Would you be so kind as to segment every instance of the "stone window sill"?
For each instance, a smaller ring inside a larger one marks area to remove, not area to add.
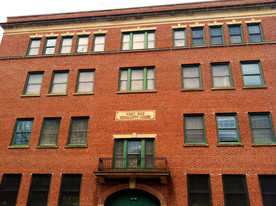
[[[73,93],[73,96],[77,96],[86,95],[94,95],[94,92],[88,92],[86,93]]]
[[[88,146],[86,145],[66,145],[65,148],[88,148]]]
[[[242,87],[242,89],[266,89],[269,87],[265,86],[246,86]]]
[[[209,145],[207,144],[184,144],[183,147],[209,147]]]
[[[158,91],[156,90],[143,90],[139,91],[117,91],[116,94],[123,94],[138,93],[155,93]]]
[[[67,93],[62,93],[58,94],[49,94],[45,95],[50,97],[53,96],[67,96]]]
[[[8,149],[29,149],[29,146],[8,146]]]
[[[268,143],[260,144],[262,143],[258,144],[252,144],[252,147],[270,147],[273,146],[271,147],[276,146],[276,143]]]
[[[181,92],[186,92],[199,91],[204,91],[204,89],[200,88],[197,88],[193,89],[181,89]]]
[[[49,146],[44,145],[46,146],[40,145],[42,146],[38,146],[35,148],[40,149],[58,149],[58,146],[52,145],[54,146],[47,145]]]
[[[234,90],[237,88],[233,87],[222,87],[218,88],[211,88],[211,90]]]
[[[25,94],[24,94],[20,96],[21,98],[30,97],[40,97],[42,95],[38,94],[31,95]]]
[[[243,147],[243,144],[239,143],[231,143],[233,144],[225,143],[221,143],[216,145],[218,146],[216,147]]]

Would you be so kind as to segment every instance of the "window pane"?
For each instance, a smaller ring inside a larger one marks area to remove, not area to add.
[[[128,141],[128,154],[141,154],[142,147],[141,142],[142,141]]]
[[[28,145],[31,133],[33,122],[33,120],[18,120],[17,122],[17,126],[15,130],[14,139],[13,145]]]
[[[222,34],[222,32],[221,27],[212,27],[211,30],[211,36],[221,36]]]
[[[259,75],[252,75],[250,76],[245,76],[243,77],[244,81],[244,85],[253,85],[251,86],[258,85],[262,85],[261,76]]]
[[[260,68],[259,63],[245,63],[247,64],[242,64],[243,75],[252,74],[260,74]]]
[[[260,29],[259,25],[248,25],[248,30],[249,34],[260,34]]]
[[[35,94],[40,94],[41,86],[42,85],[28,85],[26,89],[25,94],[30,94],[28,95]]]
[[[136,33],[138,34],[133,34],[133,42],[142,42],[140,41],[144,42],[144,37],[145,37],[144,33]]]
[[[39,51],[39,48],[31,48],[29,51],[29,55],[37,55]]]
[[[180,30],[178,31],[174,31],[174,38],[177,39],[185,39],[185,30]]]
[[[154,42],[154,41],[155,37],[154,39],[155,35],[154,32],[148,32],[148,41],[153,42]]]
[[[133,42],[133,49],[143,49],[144,47],[144,42]]]
[[[53,94],[62,93],[66,93],[67,85],[68,84],[53,84],[51,93]]]
[[[174,46],[185,46],[185,40],[175,40],[174,42]]]
[[[195,28],[197,29],[192,29],[192,37],[195,38],[203,38],[203,29],[201,28]]]
[[[268,115],[250,115],[251,123],[251,127],[254,128],[270,128],[270,119]]]
[[[137,80],[133,81],[132,79],[131,84],[131,90],[143,90],[143,80]]]
[[[128,42],[129,44],[130,40],[130,35],[128,34],[124,34],[123,37],[123,41],[124,43]]]
[[[212,44],[222,44],[223,42],[223,41],[222,37],[212,37]]]
[[[122,49],[125,50],[129,50],[129,45],[130,45],[128,41],[127,43],[123,43],[123,45]]]
[[[72,42],[72,37],[68,38],[63,38],[62,45],[63,46],[71,46]]]
[[[95,44],[104,44],[105,42],[105,36],[95,36]]]
[[[230,77],[214,77],[213,80],[213,86],[216,87],[231,87]]]
[[[186,130],[187,129],[203,129],[203,118],[201,117],[185,117]]]
[[[51,48],[53,47],[49,48],[46,48],[45,53],[46,54],[54,54],[55,48]]]
[[[94,72],[92,71],[88,71],[90,72],[86,71],[81,71],[79,74],[79,82],[90,82],[94,80]]]
[[[209,206],[210,204],[209,194],[203,194],[197,193],[199,194],[190,194],[189,199],[189,206]]]
[[[228,64],[223,64],[225,65],[212,65],[212,72],[213,76],[229,76],[229,68]]]
[[[251,34],[249,38],[250,38],[250,42],[253,42],[262,41],[262,39],[261,34]]]
[[[89,38],[87,37],[79,37],[78,41],[78,45],[88,45],[88,42]]]
[[[202,39],[194,39],[193,41],[193,45],[203,45],[204,44],[204,40]]]
[[[104,51],[104,44],[100,44],[98,45],[94,45],[94,51]]]
[[[93,83],[79,83],[78,87],[78,91],[76,92],[92,92],[93,90]]]
[[[252,133],[254,140],[254,142],[274,142],[273,134],[272,133],[271,129],[252,129]]]
[[[46,46],[49,47],[54,47],[56,44],[56,39],[47,39],[47,43]]]
[[[88,46],[78,46],[77,52],[87,52],[88,48]]]
[[[185,78],[190,77],[199,77],[199,71],[198,67],[183,67],[183,75]]]
[[[182,80],[184,81],[183,83],[184,89],[200,88],[200,82],[199,78],[191,78],[190,79],[186,79]]]
[[[203,128],[202,130],[194,130],[186,129],[186,133],[184,134],[186,134],[185,143],[204,143],[205,141]]]
[[[247,203],[247,195],[243,194],[225,194],[225,201],[227,206],[245,206],[249,205]]]
[[[148,42],[148,48],[154,48],[155,47],[154,42]]]
[[[68,77],[68,73],[56,73],[55,72],[54,77],[53,83],[67,83]]]
[[[223,142],[224,141],[230,142],[228,141],[238,142],[238,138],[237,131],[235,130],[220,130],[218,131],[219,137],[219,141]]]
[[[60,53],[70,53],[71,51],[71,46],[63,46],[61,49]]]
[[[236,128],[236,124],[235,117],[233,116],[217,116],[218,126],[220,128]]]
[[[240,36],[230,36],[230,42],[233,43],[241,43],[242,41],[242,37]]]
[[[30,84],[41,83],[42,82],[43,74],[31,74],[29,75],[29,79],[28,83]]]
[[[240,25],[235,25],[237,26],[229,26],[229,29],[230,35],[240,35],[241,34],[241,30]]]
[[[37,47],[35,48],[40,47],[41,40],[39,39],[35,40],[31,40],[31,48]]]

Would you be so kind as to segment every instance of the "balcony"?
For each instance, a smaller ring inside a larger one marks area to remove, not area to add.
[[[160,178],[161,184],[167,184],[167,180],[170,174],[168,170],[166,158],[162,157],[144,157],[146,158],[136,157],[119,158],[100,158],[99,160],[98,171],[94,172],[98,179],[100,183],[104,184],[106,179],[125,178],[129,178],[131,182],[136,182],[136,178],[143,179],[153,179]]]

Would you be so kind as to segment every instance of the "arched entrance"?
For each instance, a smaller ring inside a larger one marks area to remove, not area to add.
[[[107,198],[105,202],[105,206],[159,206],[161,205],[159,200],[156,197],[149,193],[141,190],[131,189],[127,189],[129,190],[123,190],[115,193],[111,195]]]

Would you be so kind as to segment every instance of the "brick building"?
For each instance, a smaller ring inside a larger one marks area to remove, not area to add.
[[[93,206],[130,205],[195,206],[199,205],[228,206],[276,206],[276,145],[274,132],[276,123],[275,89],[276,63],[276,2],[272,0],[232,0],[189,4],[45,15],[14,17],[8,18],[7,23],[1,23],[4,33],[0,49],[1,88],[0,179],[0,205],[89,205]]]

